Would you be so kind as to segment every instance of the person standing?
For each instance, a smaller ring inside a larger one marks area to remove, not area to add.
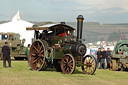
[[[106,69],[105,68],[105,64],[106,52],[104,48],[102,48],[102,55],[100,64],[100,68]]]
[[[6,68],[6,59],[8,62],[8,67],[11,67],[11,63],[10,54],[10,49],[8,45],[8,42],[5,42],[5,44],[2,48],[3,60],[3,67]]]
[[[25,53],[29,64],[29,56],[30,44],[28,44],[28,46],[25,51]]]
[[[108,70],[110,67],[110,63],[111,53],[110,48],[107,48],[106,55],[107,68]]]
[[[96,53],[97,57],[97,68],[98,68],[102,55],[101,48],[98,48],[97,55]]]

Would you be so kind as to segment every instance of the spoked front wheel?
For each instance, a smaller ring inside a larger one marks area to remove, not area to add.
[[[64,74],[70,74],[74,72],[75,68],[76,64],[75,66],[75,61],[74,57],[70,54],[65,54],[61,61],[61,69]]]
[[[83,73],[91,75],[94,74],[95,70],[96,72],[96,59],[91,55],[87,55],[83,58],[82,63],[84,65],[81,66]]]

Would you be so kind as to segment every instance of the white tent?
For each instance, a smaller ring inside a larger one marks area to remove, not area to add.
[[[19,33],[21,35],[21,39],[25,38],[26,39],[25,46],[27,46],[27,44],[31,44],[31,38],[33,38],[34,32],[35,31],[28,31],[27,32],[26,27],[32,27],[33,25],[33,24],[26,21],[20,19],[19,12],[19,10],[16,15],[13,16],[12,21],[6,23],[0,24],[0,32],[10,32]]]

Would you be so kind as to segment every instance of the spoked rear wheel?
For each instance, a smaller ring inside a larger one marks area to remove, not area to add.
[[[46,65],[47,62],[45,61],[46,51],[46,47],[45,47],[43,42],[39,40],[35,40],[37,41],[34,41],[30,49],[29,56],[29,62],[32,69],[33,70],[38,71],[42,69],[43,69],[44,65]]]
[[[74,72],[75,68],[76,64],[75,66],[75,61],[74,57],[70,54],[65,54],[61,61],[61,69],[64,74],[70,74]]]
[[[96,60],[92,55],[88,55],[84,57],[82,63],[84,64],[80,67],[82,67],[83,73],[91,75],[94,74],[95,70],[96,72]]]

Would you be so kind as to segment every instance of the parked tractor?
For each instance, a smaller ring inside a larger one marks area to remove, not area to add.
[[[124,70],[128,70],[128,40],[122,40],[118,41],[114,48],[112,56],[110,63],[110,70],[116,71],[119,70],[123,71]]]
[[[25,50],[24,44],[25,40],[26,39],[20,40],[20,35],[17,33],[11,33],[9,32],[5,33],[1,32],[0,35],[0,57],[2,60],[2,52],[1,54],[2,49],[3,45],[4,47],[5,41],[7,41],[11,51],[11,57],[14,57],[14,59],[19,60],[21,60],[26,59]]]
[[[54,66],[57,71],[61,71],[65,74],[72,74],[77,66],[82,68],[83,72],[83,73],[93,75],[96,70],[96,59],[91,55],[85,55],[86,53],[86,46],[81,42],[83,41],[82,37],[82,33],[83,21],[84,19],[82,15],[79,15],[77,19],[77,36],[75,36],[72,34],[76,31],[75,30],[74,28],[70,26],[65,24],[65,23],[50,25],[40,27],[36,26],[30,27],[31,28],[26,28],[26,30],[34,30],[35,32],[34,37],[35,41],[32,44],[30,48],[29,57],[29,63],[32,69],[32,70],[36,71],[45,70],[49,67],[53,67]]]

